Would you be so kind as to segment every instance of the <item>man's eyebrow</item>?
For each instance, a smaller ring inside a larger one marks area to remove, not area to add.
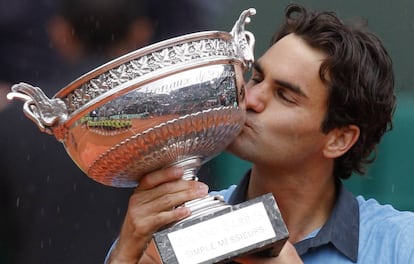
[[[308,97],[299,86],[289,82],[277,79],[275,79],[274,82],[276,85],[281,86],[292,91],[293,92],[305,98],[309,98]],[[254,62],[252,66],[258,73],[263,74],[263,70],[259,62]]]
[[[300,86],[293,84],[292,83],[281,80],[276,79],[274,82],[275,84],[283,87],[305,98],[309,98],[308,97],[304,92],[303,89],[300,88]]]

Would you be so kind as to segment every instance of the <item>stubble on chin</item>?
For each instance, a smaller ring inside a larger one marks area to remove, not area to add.
[[[226,149],[226,151],[230,153],[239,157],[244,155],[243,152],[246,151],[246,147],[244,143],[246,143],[247,138],[246,137],[246,133],[245,128],[246,130],[245,126],[242,131],[239,134],[229,145]]]

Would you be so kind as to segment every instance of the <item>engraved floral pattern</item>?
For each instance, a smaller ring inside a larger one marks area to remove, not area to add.
[[[83,84],[79,87],[75,89],[64,98],[62,98],[67,107],[69,115],[93,99],[118,86],[131,80],[170,66],[212,56],[227,56],[231,58],[237,57],[234,49],[234,45],[232,41],[218,38],[213,39],[204,39],[185,43],[168,47],[162,49],[143,56],[129,61],[110,70]]]

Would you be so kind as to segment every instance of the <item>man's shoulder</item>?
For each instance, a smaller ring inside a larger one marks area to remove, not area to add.
[[[393,263],[413,263],[414,257],[414,212],[406,211],[400,211],[389,205],[383,205],[372,199],[365,200],[363,197],[359,196],[357,198],[359,204],[360,214],[360,256],[364,255],[368,262],[380,257],[384,260],[393,260]]]
[[[400,226],[404,223],[413,223],[414,219],[414,212],[408,211],[401,211],[396,209],[392,206],[388,204],[380,204],[377,200],[373,199],[366,199],[361,196],[358,196],[357,199],[359,205],[360,217],[360,221],[362,225],[366,222],[372,225],[395,225]]]

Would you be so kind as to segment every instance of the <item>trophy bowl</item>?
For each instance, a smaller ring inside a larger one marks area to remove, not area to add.
[[[255,14],[255,9],[251,8],[242,12],[231,32],[213,31],[198,32],[162,41],[127,54],[109,62],[85,74],[62,89],[49,99],[40,88],[24,83],[14,84],[8,96],[9,100],[16,98],[24,101],[23,111],[42,131],[55,136],[64,146],[68,154],[84,173],[97,182],[114,187],[133,187],[138,185],[142,176],[155,170],[174,165],[183,167],[185,179],[197,179],[196,172],[201,165],[221,152],[238,134],[243,127],[245,116],[244,74],[250,67],[253,60],[254,35],[244,29],[245,24],[250,22],[250,16]]]

